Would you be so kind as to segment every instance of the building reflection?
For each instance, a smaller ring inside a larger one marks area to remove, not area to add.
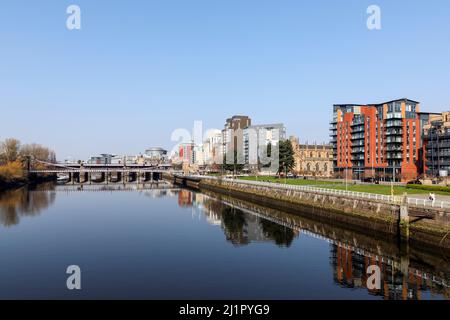
[[[427,297],[423,295],[440,296],[450,299],[450,288],[446,281],[446,273],[441,274],[435,270],[441,277],[436,277],[430,273],[425,272],[435,269],[429,265],[420,270],[413,268],[408,257],[397,256],[393,258],[372,253],[366,243],[365,249],[358,248],[344,243],[348,238],[336,238],[335,231],[339,233],[337,229],[330,229],[326,231],[321,227],[305,222],[303,227],[311,227],[307,229],[286,226],[280,221],[269,221],[269,217],[263,218],[255,212],[245,209],[208,195],[192,192],[188,190],[181,190],[177,197],[180,206],[189,207],[199,215],[204,216],[209,224],[221,227],[228,241],[237,246],[241,246],[259,242],[270,242],[282,247],[290,247],[300,233],[321,239],[330,243],[330,258],[334,282],[341,287],[366,290],[372,295],[387,300],[419,300]],[[377,265],[381,272],[381,286],[379,290],[372,290],[367,287],[369,277],[367,273],[368,267]],[[302,218],[296,217],[297,223],[301,225]],[[282,212],[277,212],[280,220],[283,216]],[[330,237],[330,231],[334,236]],[[353,242],[358,242],[353,238]]]
[[[433,278],[416,270],[416,272],[408,266],[407,258],[404,266],[402,266],[403,261],[398,264],[392,261],[384,261],[379,257],[377,258],[361,255],[350,249],[342,246],[331,244],[331,261],[333,268],[334,275],[334,280],[339,286],[350,288],[359,288],[366,289],[371,295],[383,297],[386,300],[420,300],[424,291],[428,291],[432,294],[441,295],[447,299],[450,299],[450,294],[449,287],[444,283],[435,283]],[[367,267],[377,265],[381,271],[381,285],[379,290],[370,290],[367,286],[369,276],[367,273]]]
[[[193,204],[194,193],[188,190],[182,189],[178,192],[178,205],[181,207],[191,207]]]
[[[259,242],[271,242],[282,247],[289,247],[300,232],[263,219],[248,212],[226,205],[222,202],[202,194],[192,192],[188,190],[180,190],[178,197],[178,204],[182,207],[194,207],[205,216],[207,222],[212,225],[219,226],[223,229],[227,240],[236,246],[241,246]]]
[[[54,202],[56,195],[52,190],[54,190],[54,184],[43,184],[34,189],[22,188],[17,190],[0,193],[0,224],[6,227],[14,226],[20,224],[20,217],[29,216],[35,216],[41,213],[41,211],[47,208]],[[46,190],[44,192],[36,192],[36,191]]]

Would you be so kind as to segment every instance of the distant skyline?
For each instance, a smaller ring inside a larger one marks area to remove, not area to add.
[[[364,104],[404,98],[420,101],[422,111],[439,112],[450,109],[450,1],[438,0],[432,2],[375,0],[319,1],[230,0],[226,1],[192,0],[127,1],[48,0],[36,1],[15,0],[2,2],[0,13],[0,109],[1,113],[0,140],[14,136],[24,143],[36,142],[54,149],[60,161],[66,158],[83,159],[101,153],[138,154],[153,146],[162,146],[170,151],[176,143],[170,140],[171,134],[177,128],[192,130],[195,120],[203,121],[205,130],[211,128],[222,129],[226,119],[236,114],[249,115],[255,124],[284,123],[288,134],[298,136],[301,142],[329,142],[329,126],[333,104],[353,103]],[[66,27],[66,7],[76,3],[81,9],[82,29],[69,31]],[[381,8],[382,29],[371,31],[366,28],[367,7],[373,3]]]

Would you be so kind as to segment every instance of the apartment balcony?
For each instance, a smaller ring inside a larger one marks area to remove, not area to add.
[[[398,143],[402,144],[403,143],[403,139],[399,137],[390,137],[385,139],[386,143]]]
[[[365,128],[363,127],[356,127],[352,129],[352,133],[357,133],[364,132],[365,130]]]
[[[362,161],[354,160],[352,160],[352,164],[354,168],[363,168],[365,166],[364,163],[364,159],[360,160]]]
[[[403,147],[399,146],[392,145],[385,147],[386,151],[391,152],[401,152],[403,151]]]
[[[361,134],[357,135],[353,135],[351,136],[351,140],[364,140],[365,138],[364,134],[361,135]]]
[[[428,134],[424,134],[424,140],[429,141],[446,140],[450,140],[450,133],[444,132],[439,134],[434,133]]]
[[[403,134],[403,130],[389,129],[391,130],[386,130],[386,136],[402,136]]]
[[[389,113],[386,115],[386,119],[388,120],[395,119],[403,119],[402,113],[400,112],[395,112],[393,113]]]
[[[403,127],[403,121],[399,120],[387,120],[385,127],[387,128],[391,128],[398,127],[398,128]]]
[[[365,149],[363,148],[353,148],[351,152],[353,154],[357,154],[366,152],[365,151]]]
[[[434,159],[434,161],[430,160],[426,161],[426,166],[429,167],[436,167],[440,166],[441,167],[446,166],[450,166],[450,159],[444,160],[441,159],[441,160]]]
[[[450,149],[450,142],[442,142],[438,143],[432,142],[428,142],[427,146],[426,144],[426,149],[429,150],[440,148],[438,149]]]
[[[352,142],[352,147],[365,147],[365,141],[361,140],[356,140],[353,144]]]
[[[403,155],[399,153],[388,153],[387,152],[386,159],[391,160],[401,160],[403,159]]]
[[[437,158],[438,158],[442,160],[450,160],[450,156],[448,152],[442,152],[438,153],[427,153],[426,156],[427,159],[433,159],[437,160]]]
[[[355,121],[351,123],[351,127],[362,126],[366,125],[365,124],[365,122],[360,120],[356,121]]]

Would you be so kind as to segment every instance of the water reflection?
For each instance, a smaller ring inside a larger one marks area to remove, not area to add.
[[[181,207],[187,207],[194,206],[200,209],[206,215],[206,219],[210,224],[220,226],[223,230],[227,240],[236,246],[240,246],[247,245],[253,242],[272,242],[281,247],[289,247],[300,232],[261,218],[248,212],[242,210],[228,205],[218,200],[199,193],[195,193],[184,189],[179,191],[178,198],[178,202]]]
[[[159,283],[161,289],[167,287],[168,297],[172,297],[179,280],[169,285],[174,278],[192,282],[191,288],[200,283],[217,280],[215,288],[196,289],[186,297],[194,297],[202,291],[207,297],[217,291],[224,292],[222,298],[243,291],[235,289],[243,282],[249,289],[246,296],[235,296],[246,298],[258,297],[260,280],[269,274],[275,276],[266,278],[267,290],[274,297],[286,291],[284,298],[310,298],[310,294],[317,293],[319,298],[334,298],[373,297],[379,299],[411,299],[450,298],[450,267],[447,256],[417,248],[400,248],[394,241],[366,232],[356,231],[347,226],[319,220],[300,212],[284,212],[234,198],[207,192],[200,193],[165,185],[127,188],[120,186],[86,186],[85,188],[49,185],[32,190],[22,189],[0,195],[0,224],[9,227],[19,224],[22,217],[38,215],[55,202],[56,194],[61,195],[56,204],[55,224],[42,233],[49,235],[52,240],[64,234],[69,234],[65,248],[55,246],[53,250],[61,250],[46,262],[52,265],[60,262],[61,257],[72,262],[74,254],[82,262],[95,267],[106,259],[121,270],[142,266],[141,273],[135,271],[123,273],[136,276],[130,291],[136,292],[138,298],[145,297],[149,289],[141,279],[147,277],[148,283]],[[13,281],[14,277],[4,274],[25,264],[14,255],[28,257],[32,263],[40,260],[39,249],[46,250],[49,242],[40,243],[33,238],[27,239],[29,228],[11,228],[11,232],[3,233],[2,244],[14,266],[0,270],[0,281],[11,281],[11,287],[27,290]],[[379,290],[369,290],[367,268],[376,264],[381,269],[381,286]],[[73,193],[96,192],[79,201],[80,208],[69,201]],[[109,209],[95,211],[95,215],[84,215],[80,210],[90,211],[93,205]],[[213,229],[205,223],[192,223],[186,212],[192,212],[194,218],[217,227]],[[84,227],[86,236],[80,239],[73,231]],[[258,257],[268,261],[260,268],[252,257]],[[235,271],[223,267],[224,261],[231,261]],[[165,271],[175,264],[180,266],[174,274]],[[212,230],[218,236],[206,246],[201,245],[210,240]],[[127,253],[128,259],[122,264],[116,259]],[[203,270],[194,277],[188,272],[199,268]],[[149,266],[161,271],[148,273]],[[187,243],[180,249],[180,238]],[[152,246],[151,255],[147,256],[148,246]],[[285,275],[278,274],[281,264]],[[95,259],[100,251],[104,259]],[[48,279],[53,279],[53,273],[48,272]],[[104,284],[100,282],[97,287],[102,290]],[[68,219],[77,226],[67,225]],[[120,284],[127,286],[128,278]],[[127,261],[140,261],[136,265]],[[154,291],[155,297],[162,293]],[[307,289],[301,286],[309,283]],[[241,248],[234,251],[233,246]],[[314,278],[315,282],[307,283]]]
[[[450,289],[445,279],[440,278],[409,266],[408,257],[403,257],[399,263],[386,259],[364,256],[344,246],[332,244],[331,247],[331,259],[334,273],[333,276],[335,282],[339,285],[346,288],[362,288],[367,290],[369,294],[382,297],[386,300],[418,300],[422,299],[423,291],[429,291],[433,295],[438,296],[442,295],[446,299],[450,299]],[[381,269],[381,285],[379,290],[371,290],[367,288],[368,276],[366,272],[367,268],[376,264]]]
[[[53,191],[55,187],[51,182],[50,184],[43,184],[32,189],[24,188],[3,193],[0,193],[0,224],[6,227],[11,227],[20,224],[20,218],[25,216],[29,217],[38,215],[45,209],[51,205],[55,200],[56,195]],[[34,191],[46,190],[48,192],[34,192]]]
[[[264,207],[242,201],[229,197],[212,194],[207,195],[192,192],[188,190],[180,190],[178,197],[179,206],[198,208],[200,213],[204,214],[210,224],[220,226],[226,235],[226,239],[236,246],[248,245],[253,242],[272,242],[281,247],[290,247],[296,238],[302,233],[330,243],[330,261],[334,283],[342,288],[367,290],[368,294],[388,300],[419,300],[423,298],[424,293],[428,294],[427,298],[437,297],[450,298],[450,285],[448,281],[450,273],[450,267],[445,257],[424,255],[412,250],[414,254],[407,254],[389,240],[385,242],[368,235],[360,234],[344,229]],[[381,271],[381,288],[377,290],[372,290],[367,287],[368,276],[367,272],[368,266],[377,265]]]

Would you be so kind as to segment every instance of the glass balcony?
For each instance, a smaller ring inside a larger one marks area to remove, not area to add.
[[[385,139],[386,143],[403,143],[403,139],[399,137],[389,137]]]
[[[386,123],[386,127],[388,128],[397,127],[403,127],[403,121],[399,120],[388,120]]]
[[[386,131],[386,136],[399,135],[403,135],[403,130],[397,129],[389,129],[387,130]]]

